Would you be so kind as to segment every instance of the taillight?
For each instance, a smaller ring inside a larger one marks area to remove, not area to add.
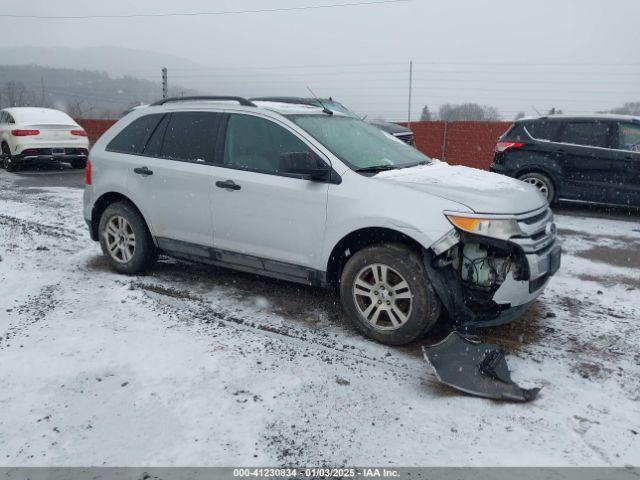
[[[11,131],[11,135],[19,137],[24,136],[32,136],[39,135],[41,131],[37,130],[32,130],[16,129]]]
[[[91,161],[88,159],[86,163],[85,172],[85,184],[88,185],[92,185],[92,170]]]
[[[522,147],[526,144],[522,142],[509,142],[501,141],[499,142],[498,142],[495,148],[495,152],[498,153],[504,153],[509,150],[513,149],[517,149]]]
[[[86,137],[88,136],[86,131],[81,129],[79,130],[72,130],[70,131],[71,135],[78,136]]]

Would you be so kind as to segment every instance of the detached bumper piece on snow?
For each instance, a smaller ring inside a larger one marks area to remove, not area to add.
[[[423,350],[426,361],[431,365],[439,381],[456,389],[469,394],[490,399],[519,402],[527,402],[536,398],[540,388],[524,389],[512,381],[502,348],[497,346],[473,341],[454,331],[446,339],[439,343],[431,346],[424,346]]]

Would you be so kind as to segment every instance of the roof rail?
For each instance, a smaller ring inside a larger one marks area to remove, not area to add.
[[[216,101],[236,101],[242,106],[252,107],[256,107],[256,105],[250,101],[242,97],[234,96],[189,96],[185,97],[174,97],[163,99],[151,104],[150,106],[160,106],[170,102],[193,101],[205,100]]]

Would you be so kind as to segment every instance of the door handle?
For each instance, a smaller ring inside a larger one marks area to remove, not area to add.
[[[153,171],[149,170],[146,166],[144,167],[138,168],[134,168],[134,173],[144,176],[148,176],[153,175]]]
[[[240,188],[242,187],[231,180],[228,180],[224,181],[217,181],[216,184],[217,187],[222,188],[233,191],[242,189]]]

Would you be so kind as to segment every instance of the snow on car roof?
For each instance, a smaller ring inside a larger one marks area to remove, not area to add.
[[[323,108],[316,106],[304,104],[298,104],[270,101],[252,101],[258,107],[273,111],[284,115],[305,114],[323,114]],[[345,116],[339,112],[334,112],[335,115]]]
[[[601,113],[603,114],[550,114],[546,115],[525,117],[517,121],[522,122],[545,119],[550,120],[608,120],[631,121],[640,121],[640,117],[631,115],[615,114]]]
[[[74,125],[77,123],[68,115],[61,111],[53,109],[36,107],[14,107],[14,108],[3,109],[12,115],[16,123],[36,124],[40,123],[55,124]]]

